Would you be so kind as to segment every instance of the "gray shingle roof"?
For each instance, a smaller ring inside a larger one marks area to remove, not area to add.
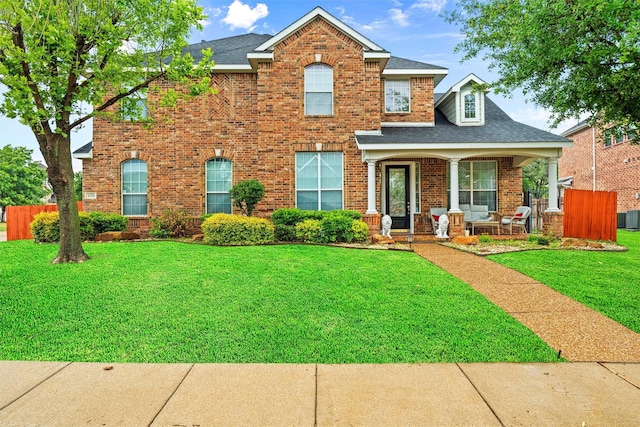
[[[216,64],[233,65],[248,65],[247,54],[266,41],[273,37],[272,35],[251,34],[235,36],[193,44],[186,47],[184,52],[190,52],[195,61],[199,61],[202,57],[201,51],[209,47],[213,52],[213,59]]]
[[[73,154],[87,154],[91,152],[93,146],[93,142],[91,140],[90,142],[84,145],[73,152]]]
[[[481,126],[457,126],[449,122],[445,116],[437,108],[435,112],[435,127],[383,127],[382,136],[370,135],[357,135],[358,142],[364,144],[414,143],[418,144],[439,143],[503,143],[524,142],[568,142],[569,140],[546,131],[514,121],[489,98],[485,96],[485,124]]]
[[[430,64],[397,57],[391,56],[389,60],[385,69],[412,69],[416,70],[431,69],[436,69],[447,70],[447,68],[435,65]]]

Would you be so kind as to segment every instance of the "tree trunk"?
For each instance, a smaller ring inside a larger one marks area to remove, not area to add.
[[[77,202],[74,189],[74,177],[71,156],[70,139],[69,135],[54,134],[47,137],[41,135],[42,140],[39,140],[42,153],[47,163],[47,174],[56,198],[60,220],[60,246],[59,251],[52,263],[82,262],[89,258],[83,250],[81,236]],[[44,141],[46,149],[42,149]]]

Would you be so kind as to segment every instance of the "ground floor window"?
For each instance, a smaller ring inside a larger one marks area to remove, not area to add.
[[[135,159],[122,162],[122,212],[124,216],[147,216],[147,188],[148,184],[147,173],[147,165],[145,161]]]
[[[226,213],[231,214],[232,210],[231,197],[229,192],[232,186],[232,161],[222,158],[215,158],[207,162],[206,167],[206,213]]]
[[[296,154],[296,207],[305,210],[331,210],[343,208],[343,156],[341,152],[301,152]]]
[[[487,205],[490,212],[497,210],[497,161],[460,161],[458,167],[459,195],[459,204],[483,205]],[[450,196],[450,180],[449,175],[450,171],[449,164],[447,164],[447,179],[448,193]]]

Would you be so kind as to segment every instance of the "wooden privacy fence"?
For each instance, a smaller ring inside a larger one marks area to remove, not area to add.
[[[41,212],[54,212],[58,210],[57,205],[53,204],[51,205],[21,206],[7,206],[6,211],[7,237],[8,241],[13,240],[34,239],[30,229],[30,223],[32,222],[35,215]],[[82,211],[82,202],[78,202],[78,210]]]
[[[571,237],[598,240],[616,241],[617,223],[617,193],[613,192],[565,189],[564,206],[564,217],[563,221],[564,237]]]

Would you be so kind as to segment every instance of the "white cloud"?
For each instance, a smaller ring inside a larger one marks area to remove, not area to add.
[[[253,8],[239,0],[234,0],[228,8],[227,15],[222,20],[223,23],[229,25],[231,30],[238,28],[240,28],[251,31],[255,28],[255,24],[258,20],[266,17],[269,13],[267,5],[263,3],[259,3]]]
[[[389,12],[391,19],[394,23],[399,25],[403,27],[405,27],[409,25],[408,19],[408,15],[401,10],[399,9],[394,8],[389,10]]]
[[[410,7],[414,9],[419,9],[439,13],[443,10],[448,0],[418,0]]]

